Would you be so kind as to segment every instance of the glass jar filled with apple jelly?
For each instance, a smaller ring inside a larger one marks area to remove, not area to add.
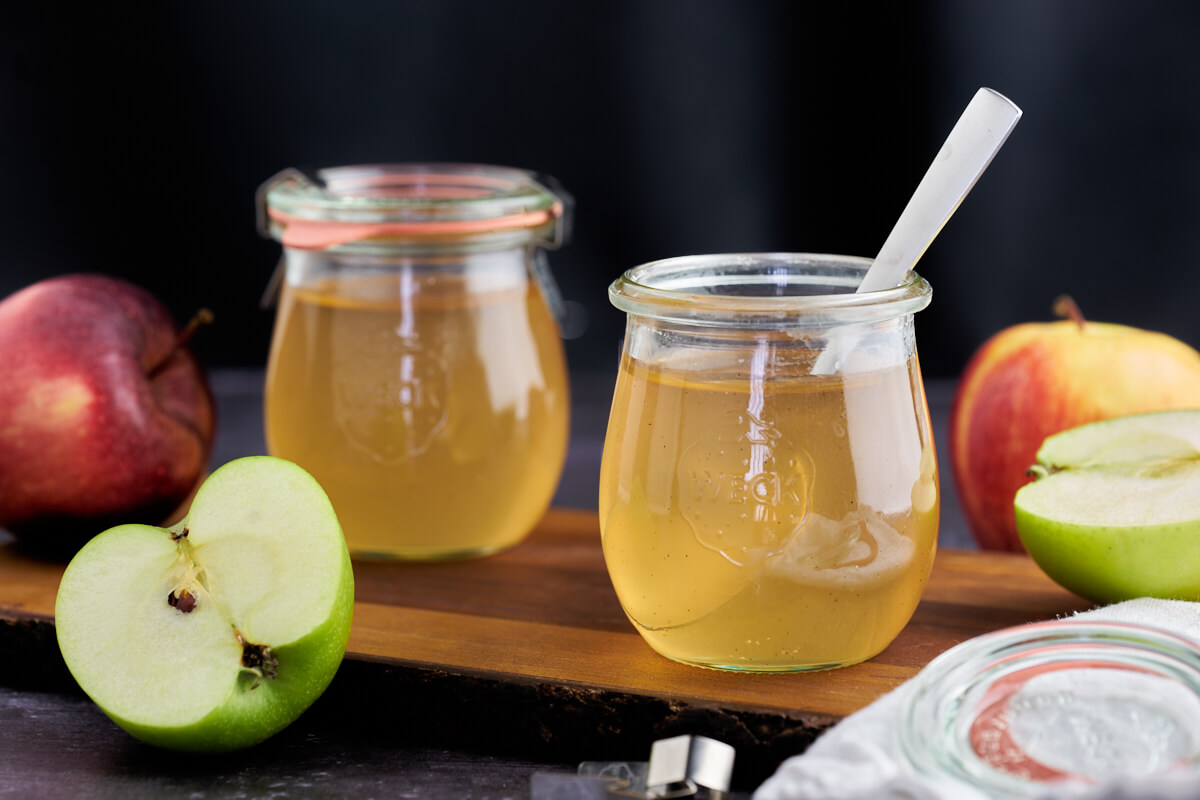
[[[906,625],[926,585],[935,553],[939,506],[937,462],[914,340],[913,315],[930,302],[931,286],[911,272],[895,289],[854,293],[870,262],[866,259],[810,254],[736,254],[672,258],[631,269],[610,287],[610,299],[629,316],[602,461],[600,487],[600,518],[605,563],[626,615],[654,650],[673,659],[703,667],[765,672],[819,670],[860,662],[881,652]]]
[[[488,554],[519,543],[548,509],[564,463],[568,432],[568,388],[564,354],[555,313],[559,301],[543,253],[563,243],[569,198],[523,170],[467,164],[401,164],[329,168],[310,178],[289,169],[260,188],[261,228],[284,245],[284,271],[265,387],[265,429],[269,453],[296,462],[313,474],[330,496],[352,552],[359,556],[413,559],[441,559]]]

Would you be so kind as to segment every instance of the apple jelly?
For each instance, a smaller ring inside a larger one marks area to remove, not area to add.
[[[864,259],[808,254],[742,254],[689,257],[655,262],[627,271],[610,289],[611,301],[627,314],[627,330],[602,459],[599,505],[604,557],[614,588],[629,619],[651,647],[667,657],[693,665],[734,670],[776,672],[824,669],[860,662],[881,652],[907,624],[923,592],[934,560],[939,510],[939,483],[928,410],[915,349],[912,316],[930,302],[930,285],[911,272],[896,289],[855,293],[870,262]]]
[[[352,552],[359,556],[414,559],[439,559],[488,554],[519,543],[546,511],[558,483],[566,454],[569,403],[565,359],[555,312],[560,303],[545,261],[545,250],[562,244],[567,196],[521,170],[487,166],[404,164],[327,169],[310,178],[292,169],[272,179],[260,190],[264,227],[284,247],[284,271],[266,379],[265,426],[269,453],[297,462],[315,476],[331,498]]]

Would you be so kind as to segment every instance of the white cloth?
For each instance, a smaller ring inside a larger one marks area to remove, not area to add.
[[[911,680],[828,730],[803,754],[789,758],[755,791],[753,800],[982,800],[992,797],[981,790],[970,788],[948,779],[932,778],[913,770],[900,751],[896,731],[900,723],[900,715],[913,689]],[[1200,642],[1200,603],[1145,598],[1123,602],[1074,615],[1070,620],[1123,622],[1154,626]],[[1200,779],[1175,777],[1133,782],[1115,781],[1068,794],[1074,800],[1193,800],[1200,797]],[[1045,797],[1066,797],[1062,786],[1046,792]]]

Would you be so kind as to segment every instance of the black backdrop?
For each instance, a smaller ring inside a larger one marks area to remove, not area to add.
[[[888,4],[675,0],[472,2],[466,0],[266,0],[129,6],[22,3],[8,8],[0,32],[0,295],[52,274],[94,270],[128,277],[154,291],[182,319],[204,304],[218,315],[196,346],[208,366],[263,366],[273,317],[256,305],[279,250],[254,232],[253,194],[257,184],[280,169],[384,161],[461,160],[525,167],[556,175],[577,200],[574,241],[550,260],[566,297],[577,304],[568,354],[573,370],[612,369],[623,320],[606,302],[605,286],[626,267],[665,256],[736,250],[803,250],[872,256],[961,109],[981,84],[1008,94],[1026,112],[1008,144],[918,267],[934,286],[934,303],[918,317],[918,340],[927,376],[954,376],[985,337],[1013,322],[1048,318],[1055,294],[1071,292],[1090,317],[1159,329],[1200,346],[1200,54],[1200,5],[1179,0],[971,0]]]

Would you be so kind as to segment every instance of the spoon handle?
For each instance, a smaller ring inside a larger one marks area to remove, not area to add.
[[[916,264],[1003,144],[1022,114],[1021,110],[1004,96],[988,88],[980,88],[950,133],[896,223],[857,290],[863,292],[892,288],[898,285],[906,272]]]

